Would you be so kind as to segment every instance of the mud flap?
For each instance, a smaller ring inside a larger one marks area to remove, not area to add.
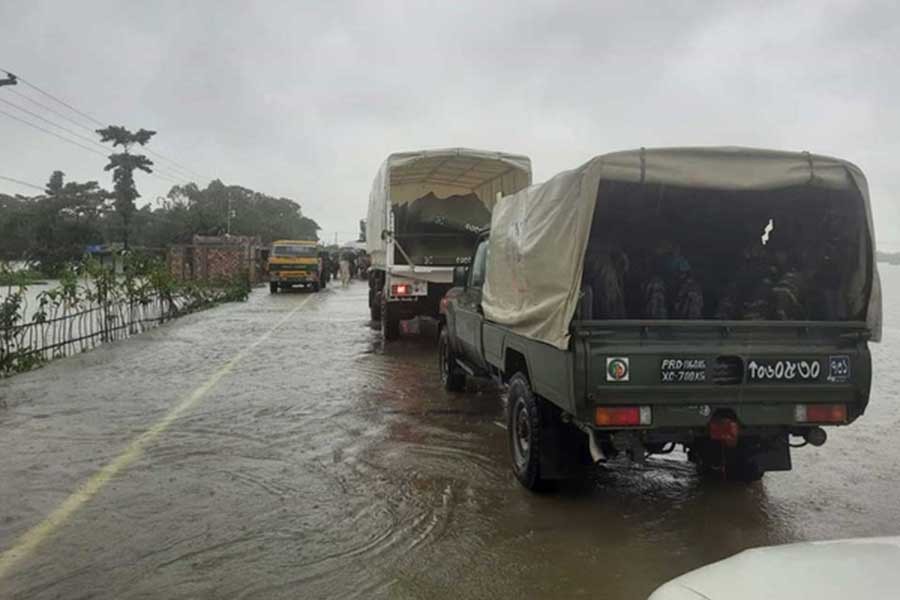
[[[755,441],[747,447],[742,449],[750,455],[749,460],[756,464],[759,468],[765,471],[790,471],[792,467],[790,452],[790,448],[787,434],[783,434],[778,436],[763,438]]]
[[[548,407],[545,417],[551,417],[546,421],[553,425],[544,428],[542,432],[542,451],[540,459],[541,474],[544,478],[557,480],[577,478],[584,474],[591,463],[587,446],[587,440],[586,435],[575,427],[560,420],[558,411]],[[555,414],[546,414],[552,411]]]

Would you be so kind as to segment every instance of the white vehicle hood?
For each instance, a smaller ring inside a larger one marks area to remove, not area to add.
[[[851,598],[870,600],[883,600],[900,598],[900,536],[803,543],[752,549],[677,577],[659,588],[650,596],[649,600],[779,600],[783,599],[844,600]]]

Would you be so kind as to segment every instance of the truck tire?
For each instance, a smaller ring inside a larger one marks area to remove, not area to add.
[[[549,425],[547,417],[548,412],[544,405],[546,401],[534,394],[526,376],[517,372],[510,380],[508,391],[508,409],[507,428],[513,472],[522,485],[531,491],[538,492],[549,491],[552,487],[553,481],[542,477],[541,468],[541,460],[543,452],[544,434]]]
[[[269,289],[270,289],[270,293],[273,294],[277,293],[278,289],[278,284],[275,282],[270,282]]]
[[[386,296],[382,294],[380,303],[381,309],[381,328],[383,341],[394,341],[400,336],[400,319],[394,312],[387,301]]]
[[[449,336],[446,327],[441,329],[438,346],[439,365],[441,382],[445,390],[453,392],[464,391],[466,382],[466,374],[459,366],[456,362],[456,357],[450,345]]]
[[[381,293],[371,289],[369,291],[369,299],[370,317],[372,321],[377,322],[381,320]]]

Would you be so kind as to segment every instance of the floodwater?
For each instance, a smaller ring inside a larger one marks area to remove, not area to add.
[[[851,427],[831,431],[825,447],[795,450],[793,473],[768,473],[761,483],[746,485],[701,481],[681,455],[651,460],[641,468],[616,463],[599,469],[592,482],[540,497],[521,489],[509,470],[500,392],[487,384],[465,395],[451,395],[438,388],[434,339],[426,333],[407,337],[385,350],[367,319],[365,283],[346,289],[330,288],[319,294],[254,292],[249,301],[195,314],[140,335],[0,383],[0,598],[643,598],[670,577],[752,546],[839,537],[900,534],[900,452],[895,442],[900,410],[893,392],[900,387],[900,316],[897,303],[886,302],[885,343],[873,346],[876,384],[867,414]],[[881,266],[886,299],[900,295],[900,267]]]

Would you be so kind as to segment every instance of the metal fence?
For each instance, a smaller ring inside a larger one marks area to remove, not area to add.
[[[0,331],[0,357],[13,358],[23,366],[84,352],[102,343],[119,340],[140,333],[182,313],[200,303],[198,298],[181,295],[165,298],[155,295],[137,300],[100,303],[88,303],[80,302],[74,305],[58,304],[44,314],[29,312],[28,307],[23,305],[21,315],[32,315],[29,321],[19,321],[7,329]]]

